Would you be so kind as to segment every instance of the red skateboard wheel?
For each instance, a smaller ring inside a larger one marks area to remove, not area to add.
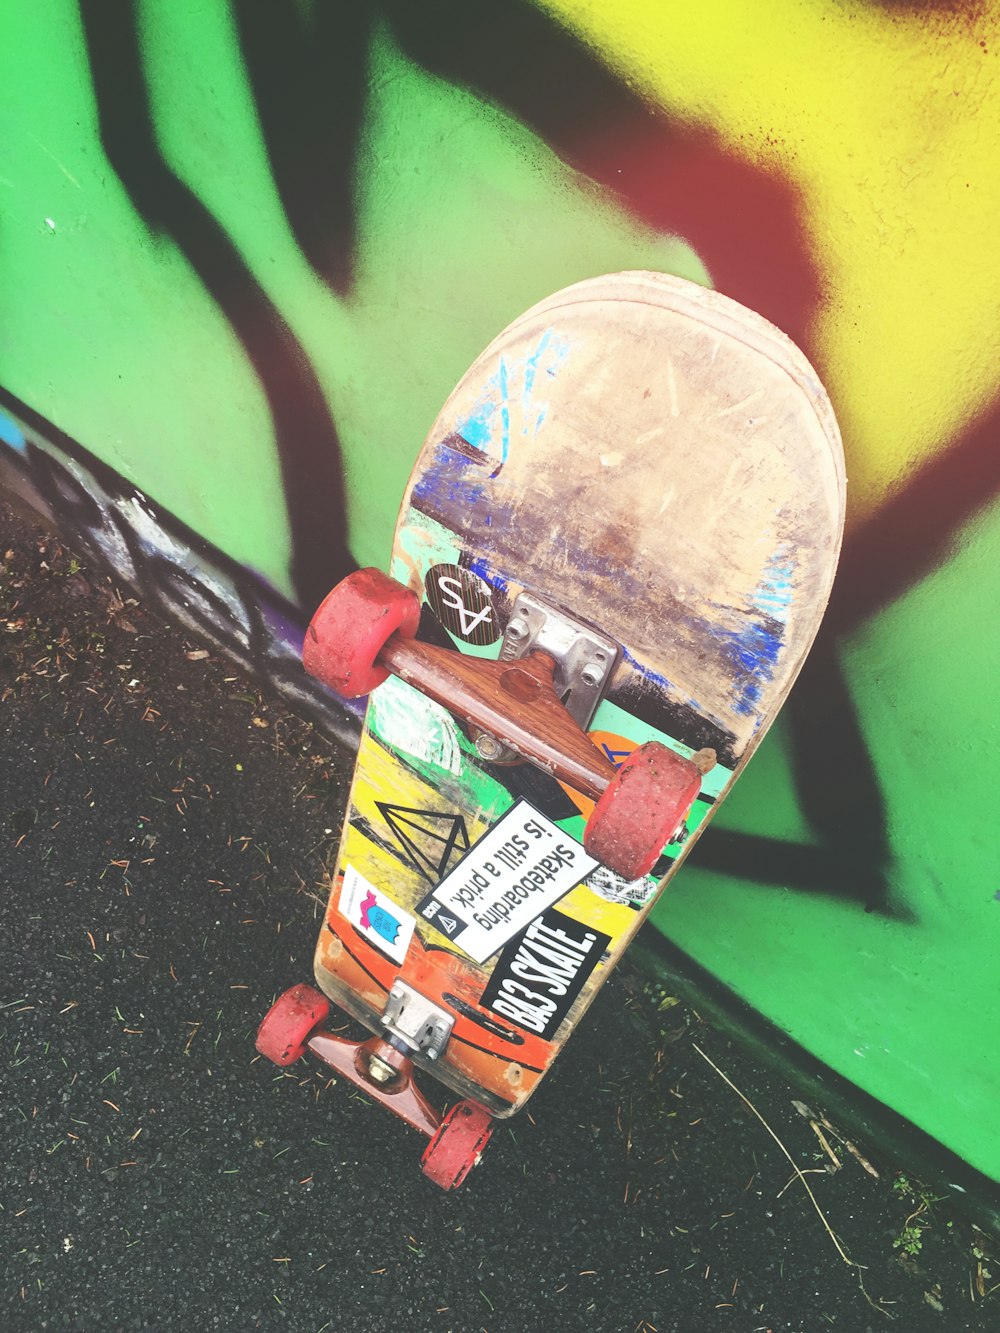
[[[687,814],[701,787],[702,773],[696,765],[658,742],[650,741],[638,748],[624,761],[592,812],[584,833],[584,846],[591,855],[628,880],[637,879],[651,871],[666,844],[676,837]]]
[[[305,669],[345,698],[355,698],[368,694],[386,679],[390,672],[377,664],[378,655],[393,633],[409,639],[415,637],[420,615],[420,600],[411,590],[377,569],[365,568],[349,575],[330,592],[313,616],[307,631],[302,652]]]
[[[446,1190],[454,1189],[461,1185],[478,1161],[492,1133],[492,1118],[487,1110],[475,1102],[467,1100],[459,1103],[446,1114],[421,1158],[422,1171],[431,1181]]]
[[[307,1048],[308,1039],[319,1025],[327,1018],[331,1006],[325,996],[312,987],[302,984],[293,987],[279,997],[265,1016],[258,1030],[256,1045],[258,1051],[279,1066],[288,1066],[303,1056]]]

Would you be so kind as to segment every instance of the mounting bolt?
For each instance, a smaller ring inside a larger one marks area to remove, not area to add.
[[[599,664],[591,662],[587,664],[582,670],[580,676],[582,682],[588,686],[594,688],[598,687],[602,682],[604,678],[604,672]]]
[[[506,634],[509,639],[518,640],[525,638],[529,632],[529,626],[525,616],[519,615],[513,618],[508,624]]]
[[[371,1055],[369,1063],[369,1075],[377,1084],[387,1084],[395,1075],[396,1071],[386,1062],[376,1055]]]
[[[504,746],[494,737],[486,733],[479,733],[475,739],[475,747],[478,754],[486,760],[495,760],[504,753]]]

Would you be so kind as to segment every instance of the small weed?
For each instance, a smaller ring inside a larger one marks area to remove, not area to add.
[[[893,1248],[898,1249],[909,1258],[914,1259],[921,1253],[923,1242],[923,1234],[933,1223],[932,1206],[941,1201],[941,1197],[935,1197],[922,1185],[917,1182],[912,1182],[904,1174],[900,1174],[893,1182],[893,1191],[902,1198],[917,1205],[904,1221],[899,1234],[893,1241]]]
[[[900,1233],[893,1242],[893,1247],[900,1249],[907,1257],[916,1258],[922,1250],[922,1233],[930,1224],[929,1218],[921,1214],[911,1216],[904,1225]]]

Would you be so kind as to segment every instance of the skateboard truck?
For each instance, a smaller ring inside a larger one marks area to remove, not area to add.
[[[545,653],[553,662],[552,687],[569,716],[583,732],[590,724],[620,657],[620,645],[603,633],[560,611],[528,592],[521,592],[514,602],[499,653],[499,662],[509,662],[524,658],[535,652]],[[473,727],[473,740],[478,753],[490,762],[508,764],[523,763],[523,757],[490,733]]]
[[[418,1052],[429,1060],[436,1060],[444,1051],[454,1025],[454,1015],[436,1006],[398,977],[389,992],[381,1021],[387,1035],[383,1043],[402,1057],[402,1061],[386,1057],[378,1043],[363,1043],[368,1049],[367,1080],[372,1080],[393,1097],[401,1094],[400,1081],[412,1077],[412,1055]],[[439,1118],[432,1114],[432,1122],[435,1129]]]
[[[387,1106],[414,1128],[430,1136],[435,1132],[441,1119],[413,1081],[413,1056],[418,1053],[430,1060],[437,1060],[448,1043],[454,1023],[454,1016],[430,1002],[398,977],[390,990],[382,1018],[383,1034],[360,1041],[351,1040],[321,1029],[316,1022],[310,1027],[306,1043],[316,1055],[350,1082],[362,1088],[375,1100]],[[295,1021],[292,1002],[288,1000],[287,1022],[277,1033],[279,1043],[287,1034],[287,1023]],[[264,1033],[265,1053],[274,1060],[276,1048]]]
[[[479,754],[490,762],[527,761],[596,802],[582,839],[589,853],[629,882],[651,872],[665,845],[677,839],[714,757],[708,750],[688,760],[655,740],[638,747],[617,768],[584,732],[618,659],[618,644],[527,594],[518,599],[499,660],[481,659],[415,639],[421,608],[416,594],[379,570],[358,570],[335,587],[312,618],[303,647],[305,669],[346,698],[370,693],[394,673],[470,727]]]
[[[398,977],[390,990],[381,1023],[390,1034],[430,1060],[435,1060],[441,1055],[449,1040],[454,1023],[454,1015],[435,1005]]]
[[[461,1101],[443,1116],[433,1107],[414,1082],[412,1058],[418,1052],[428,1059],[438,1059],[450,1038],[454,1018],[397,977],[390,992],[382,1020],[385,1033],[358,1042],[335,1034],[324,1026],[331,1007],[326,997],[312,987],[298,984],[279,997],[261,1023],[256,1040],[257,1050],[282,1068],[294,1063],[308,1050],[357,1087],[431,1140],[421,1160],[425,1174],[444,1189],[457,1188],[477,1161],[493,1130],[491,1113],[474,1101]]]

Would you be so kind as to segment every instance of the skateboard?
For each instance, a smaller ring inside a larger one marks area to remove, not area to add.
[[[493,1122],[522,1108],[769,727],[808,652],[827,602],[842,539],[845,485],[841,443],[830,402],[804,355],[774,326],[722,295],[667,275],[633,271],[594,278],[560,291],[521,315],[482,353],[449,397],[421,450],[402,500],[388,572],[359,570],[331,592],[309,625],[303,651],[305,669],[344,697],[368,696],[366,716],[315,964],[316,988],[298,985],[279,998],[260,1027],[257,1049],[282,1066],[310,1051],[427,1137],[422,1170],[446,1190],[461,1183],[484,1150]],[[362,1023],[372,1036],[355,1042],[329,1029],[331,1004]],[[443,1115],[418,1085],[417,1072],[431,1074],[455,1104]]]

